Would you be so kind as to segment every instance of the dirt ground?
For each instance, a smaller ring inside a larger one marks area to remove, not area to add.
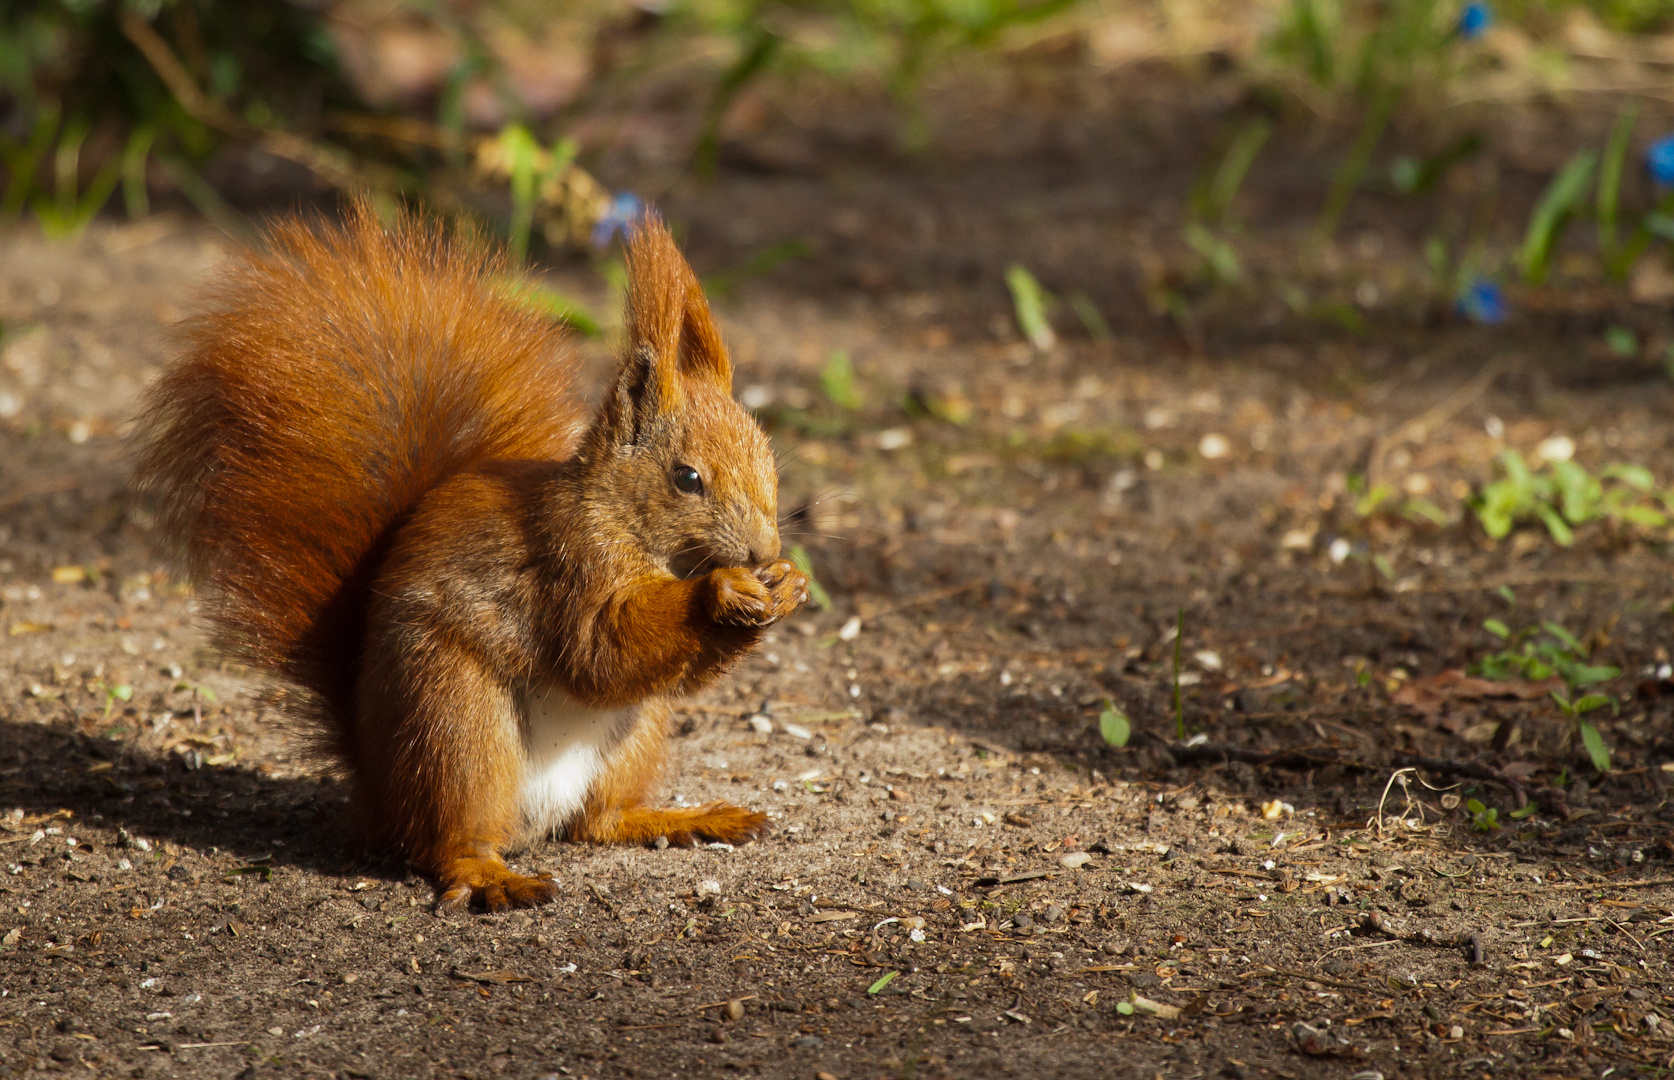
[[[130,420],[139,390],[170,354],[169,332],[228,241],[184,214],[98,224],[77,243],[49,243],[25,225],[0,235],[0,1074],[155,1077],[1136,1077],[1453,1077],[1661,1075],[1674,1066],[1671,682],[1669,535],[1587,526],[1567,551],[1532,529],[1495,543],[1458,507],[1500,450],[1567,435],[1588,467],[1629,460],[1674,479],[1674,389],[1656,358],[1674,330],[1669,313],[1573,275],[1514,296],[1515,318],[1502,328],[1459,323],[1418,288],[1428,209],[1363,197],[1315,267],[1360,304],[1361,334],[1298,318],[1257,288],[1202,294],[1190,323],[1149,312],[1146,289],[1186,265],[1177,237],[1183,196],[1229,102],[1134,77],[1070,112],[1016,88],[969,94],[933,160],[880,150],[876,132],[784,115],[735,137],[718,181],[664,194],[701,273],[720,273],[789,238],[812,253],[718,299],[742,394],[791,454],[782,489],[832,606],[798,615],[716,691],[687,705],[666,790],[671,801],[733,800],[771,813],[771,835],[742,849],[610,849],[546,842],[518,856],[563,883],[555,906],[503,916],[438,915],[428,884],[349,848],[339,789],[299,753],[265,684],[205,652],[189,592],[153,548],[146,506],[127,489]],[[1447,680],[1500,645],[1482,626],[1561,623],[1625,674],[1603,686],[1620,710],[1594,712],[1616,767],[1593,772],[1550,698]],[[1296,134],[1248,193],[1251,264],[1280,265],[1329,173],[1319,138]],[[1510,117],[1505,151],[1464,178],[1494,182],[1508,234],[1574,133],[1608,125],[1605,112]],[[1018,338],[1001,282],[1015,259],[1064,296],[1084,288],[1115,331],[1095,342],[1066,318],[1050,353]],[[1348,478],[1369,472],[1456,515],[1447,526],[1356,513]],[[853,408],[827,402],[819,377],[837,348],[854,360]],[[1117,750],[1097,730],[1107,698],[1132,717],[1134,739]],[[579,266],[559,266],[555,281],[598,307],[607,298]],[[1624,360],[1599,343],[1608,324],[1630,325],[1646,348]],[[1473,830],[1470,799],[1497,813],[1496,829]],[[632,146],[610,167],[632,180]]]

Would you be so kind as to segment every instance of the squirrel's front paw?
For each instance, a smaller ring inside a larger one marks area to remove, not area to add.
[[[809,600],[808,577],[789,560],[781,559],[755,571],[756,579],[767,587],[772,597],[772,614],[770,622],[788,617]]]
[[[740,567],[724,567],[712,571],[709,576],[708,608],[711,619],[720,624],[744,626],[762,626],[771,622],[772,596],[771,590],[759,580],[753,571]]]
[[[788,561],[780,560],[765,567],[754,570],[738,567],[719,568],[710,574],[709,614],[717,623],[756,627],[767,626],[787,616],[808,599],[806,577]]]

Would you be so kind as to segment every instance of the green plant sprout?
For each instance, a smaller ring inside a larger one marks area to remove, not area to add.
[[[89,125],[80,121],[67,128],[60,137],[54,156],[55,189],[50,196],[46,193],[37,194],[30,205],[45,235],[52,239],[69,239],[80,235],[108,201],[121,177],[123,164],[119,157],[108,161],[92,179],[84,192],[79,187],[79,169],[82,147],[89,132]]]
[[[1104,708],[1099,717],[1099,728],[1101,735],[1108,744],[1117,748],[1126,746],[1131,735],[1131,724],[1126,714],[1114,704],[1113,700],[1106,698],[1104,704]]]
[[[1639,350],[1638,336],[1629,328],[1619,325],[1612,325],[1605,330],[1604,342],[1613,355],[1623,359],[1630,359],[1637,355]]]
[[[831,597],[815,576],[809,554],[801,544],[792,544],[789,550],[789,556],[792,563],[806,578],[811,601],[821,610],[830,610],[832,606]]]
[[[1555,691],[1550,695],[1571,722],[1573,734],[1579,738],[1596,770],[1603,774],[1611,769],[1611,754],[1596,726],[1581,718],[1587,713],[1607,705],[1615,712],[1619,712],[1619,707],[1611,696],[1600,694],[1587,694],[1572,702],[1564,695]]]
[[[1415,496],[1400,501],[1397,507],[1391,504],[1398,491],[1389,483],[1379,483],[1368,488],[1365,476],[1356,472],[1347,477],[1348,492],[1355,497],[1354,510],[1357,517],[1368,518],[1385,509],[1393,509],[1408,521],[1425,522],[1440,526],[1452,524],[1455,518],[1429,499]]]
[[[1390,183],[1401,195],[1416,196],[1425,194],[1434,188],[1452,169],[1480,153],[1486,144],[1481,132],[1470,132],[1457,138],[1437,153],[1422,158],[1406,155],[1397,156],[1390,164]]]
[[[34,124],[26,141],[19,143],[0,130],[0,163],[6,167],[8,180],[4,195],[0,197],[0,221],[16,218],[28,202],[39,167],[53,144],[53,137],[57,134],[61,110],[56,101],[48,100],[37,107]]]
[[[1005,280],[1012,297],[1018,327],[1033,347],[1042,352],[1052,351],[1056,344],[1056,337],[1048,316],[1048,308],[1055,300],[1021,264],[1012,264],[1006,271]]]
[[[498,135],[498,149],[509,165],[512,211],[509,226],[509,245],[514,261],[520,265],[527,260],[529,240],[541,187],[559,177],[575,158],[577,145],[574,139],[560,139],[549,152],[544,150],[523,124],[513,123],[505,126]]]
[[[1593,475],[1573,461],[1549,461],[1541,472],[1532,471],[1521,455],[1508,448],[1497,459],[1505,476],[1488,483],[1470,504],[1485,532],[1493,539],[1502,539],[1522,522],[1539,520],[1560,547],[1574,544],[1574,528],[1601,519],[1644,528],[1666,527],[1674,510],[1674,492],[1657,489],[1653,475],[1641,465],[1612,463]]]
[[[1474,831],[1489,833],[1501,830],[1496,809],[1487,807],[1477,799],[1471,798],[1464,805],[1471,818],[1471,826]]]
[[[1483,678],[1501,681],[1524,679],[1537,682],[1556,676],[1562,678],[1572,692],[1618,677],[1622,671],[1614,666],[1590,664],[1589,650],[1562,626],[1549,621],[1542,623],[1539,629],[1529,628],[1514,632],[1501,620],[1489,619],[1484,622],[1484,629],[1507,643],[1508,649],[1485,656],[1472,670]]]
[[[1596,769],[1602,773],[1610,769],[1610,754],[1598,729],[1583,716],[1606,705],[1619,712],[1615,699],[1605,694],[1579,692],[1621,675],[1621,668],[1590,663],[1589,650],[1565,628],[1553,622],[1543,622],[1538,631],[1531,628],[1514,632],[1502,620],[1491,618],[1483,623],[1485,631],[1506,642],[1509,648],[1484,657],[1471,671],[1484,678],[1501,681],[1520,679],[1538,682],[1557,676],[1565,682],[1568,693],[1553,691],[1550,695],[1570,724],[1571,737],[1580,741]]]
[[[135,130],[129,139],[121,161],[122,183],[125,208],[131,221],[147,217],[149,213],[149,201],[145,175],[146,166],[156,134],[155,129],[147,126]]]
[[[1265,117],[1258,116],[1245,123],[1230,142],[1213,171],[1197,182],[1190,198],[1188,218],[1183,231],[1183,239],[1202,259],[1211,276],[1223,284],[1235,284],[1243,278],[1242,266],[1236,251],[1225,234],[1233,203],[1260,151],[1272,134],[1272,122]]]
[[[131,684],[105,685],[102,689],[106,697],[106,702],[101,721],[108,721],[118,701],[127,702],[131,700],[134,694],[134,688]]]
[[[831,353],[820,375],[821,390],[833,404],[842,409],[852,411],[859,409],[864,401],[855,380],[855,373],[849,354],[844,350],[838,349]]]
[[[1592,187],[1599,256],[1608,279],[1619,283],[1627,279],[1635,263],[1655,238],[1674,239],[1669,215],[1674,212],[1674,192],[1665,193],[1653,209],[1643,215],[1623,239],[1620,199],[1623,174],[1631,151],[1631,139],[1638,116],[1638,106],[1630,104],[1619,113],[1601,153],[1590,149],[1575,153],[1549,183],[1530,218],[1515,261],[1526,283],[1539,284],[1546,280],[1553,253],[1569,225],[1580,212]]]
[[[1090,338],[1096,341],[1107,342],[1114,339],[1114,335],[1109,325],[1090,296],[1085,291],[1077,291],[1069,295],[1068,303],[1082,323]]]

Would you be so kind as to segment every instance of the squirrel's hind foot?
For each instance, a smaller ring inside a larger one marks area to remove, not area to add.
[[[441,893],[438,906],[444,909],[461,909],[476,907],[492,912],[533,906],[551,901],[556,895],[557,885],[548,875],[528,876],[513,871],[496,857],[455,859],[437,875]]]

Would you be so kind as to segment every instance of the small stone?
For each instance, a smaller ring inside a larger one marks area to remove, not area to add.
[[[715,1044],[723,1044],[728,1041],[728,1037],[725,1031],[718,1027],[711,1031],[708,1037],[708,1041]]]
[[[1067,869],[1076,870],[1083,868],[1092,861],[1092,856],[1086,852],[1073,852],[1063,855],[1059,860],[1061,865]]]
[[[736,998],[725,1003],[722,1011],[727,1020],[735,1022],[743,1019],[745,1012],[744,1003]]]
[[[774,729],[774,725],[771,719],[763,715],[758,714],[749,718],[748,722],[750,727],[756,732],[762,734],[770,734]]]
[[[653,840],[652,847],[657,850],[666,850],[669,846],[669,841],[667,837],[660,835]]]

